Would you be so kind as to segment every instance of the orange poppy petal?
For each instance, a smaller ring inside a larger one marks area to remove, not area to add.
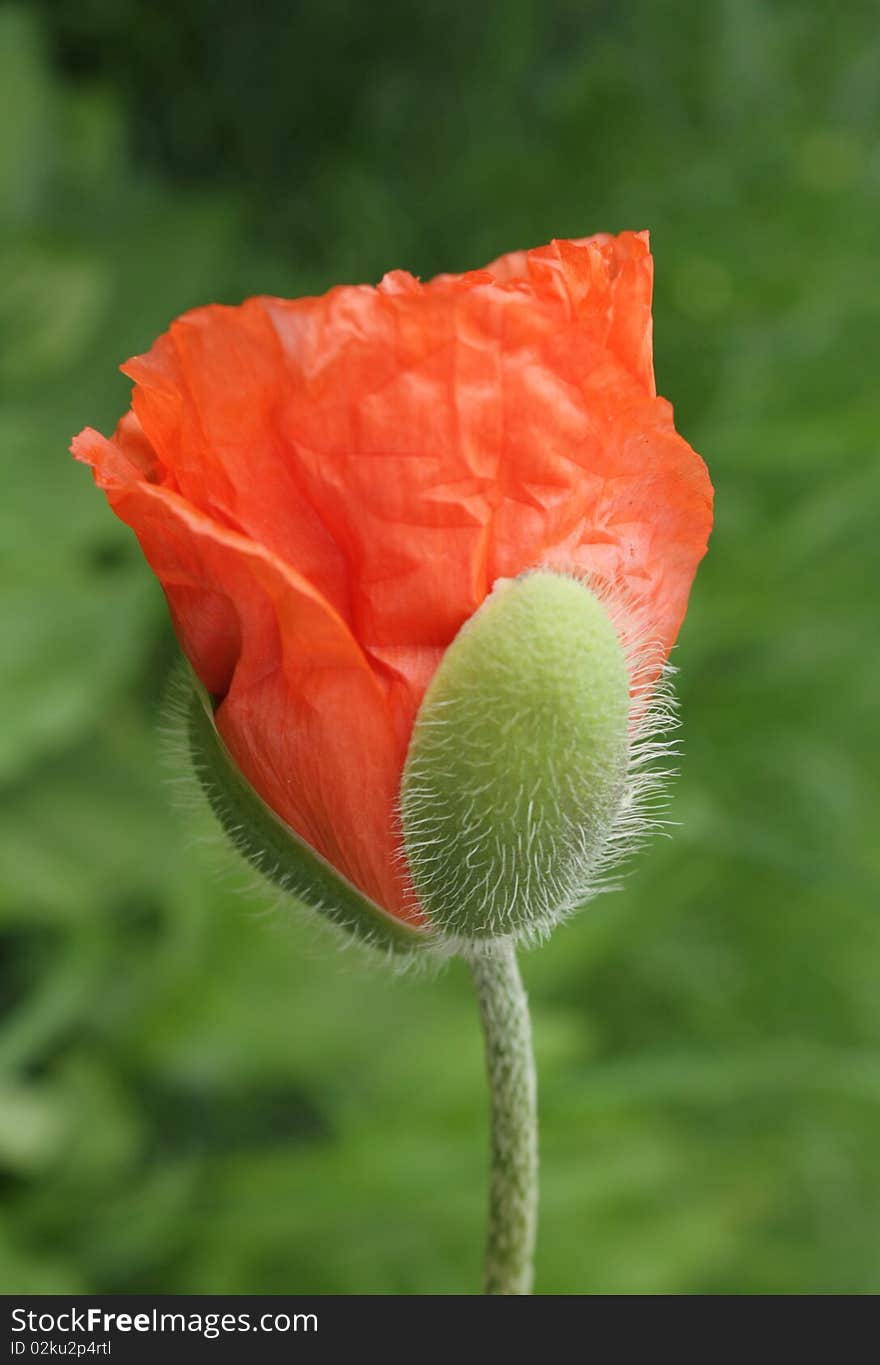
[[[195,310],[178,319],[146,355],[131,359],[122,368],[135,382],[132,404],[146,438],[155,451],[160,483],[178,492],[220,524],[247,535],[308,577],[343,617],[349,617],[349,576],[343,552],[315,509],[302,496],[300,482],[279,430],[279,414],[284,404],[288,378],[278,341],[259,301],[252,300],[237,308],[214,306]]]
[[[130,423],[120,446],[87,429],[73,442],[76,457],[91,465],[114,510],[136,533],[147,559],[164,588],[178,637],[198,676],[210,692],[222,698],[215,717],[220,734],[247,780],[285,821],[366,894],[400,917],[413,918],[409,890],[394,858],[397,830],[395,806],[403,754],[390,718],[385,695],[344,621],[308,581],[261,546],[213,522],[174,491],[142,480],[130,457]]]

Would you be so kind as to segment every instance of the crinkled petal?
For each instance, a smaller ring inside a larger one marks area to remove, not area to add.
[[[366,894],[402,918],[413,918],[412,897],[394,854],[397,838],[396,799],[403,754],[390,714],[386,694],[342,618],[305,578],[262,547],[210,520],[175,491],[138,478],[120,447],[87,429],[74,442],[74,454],[91,465],[117,515],[135,530],[146,557],[164,588],[178,637],[192,665],[209,692],[222,699],[215,714],[218,729],[240,769],[266,802],[296,831]]]

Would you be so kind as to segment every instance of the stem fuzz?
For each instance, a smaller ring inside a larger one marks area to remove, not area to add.
[[[536,1079],[528,1004],[518,967],[513,941],[505,938],[471,950],[469,961],[476,988],[484,1036],[490,1097],[490,1152],[489,1223],[486,1261],[485,1294],[526,1295],[532,1291],[537,1214],[537,1136]]]

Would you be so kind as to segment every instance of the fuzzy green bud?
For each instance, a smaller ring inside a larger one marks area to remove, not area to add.
[[[422,702],[409,747],[402,786],[401,810],[406,854],[418,899],[434,930],[467,942],[509,935],[534,939],[588,898],[607,857],[607,843],[626,794],[629,753],[630,678],[623,647],[605,606],[583,582],[554,572],[536,570],[516,580],[502,580],[448,648]]]

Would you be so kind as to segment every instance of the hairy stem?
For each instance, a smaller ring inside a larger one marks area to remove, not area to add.
[[[511,940],[502,940],[472,949],[468,956],[478,998],[485,1041],[487,1074],[490,1092],[490,1165],[489,1220],[485,1284],[485,1294],[530,1294],[532,1287],[537,1214],[537,1137],[536,1080],[528,1005]]]

